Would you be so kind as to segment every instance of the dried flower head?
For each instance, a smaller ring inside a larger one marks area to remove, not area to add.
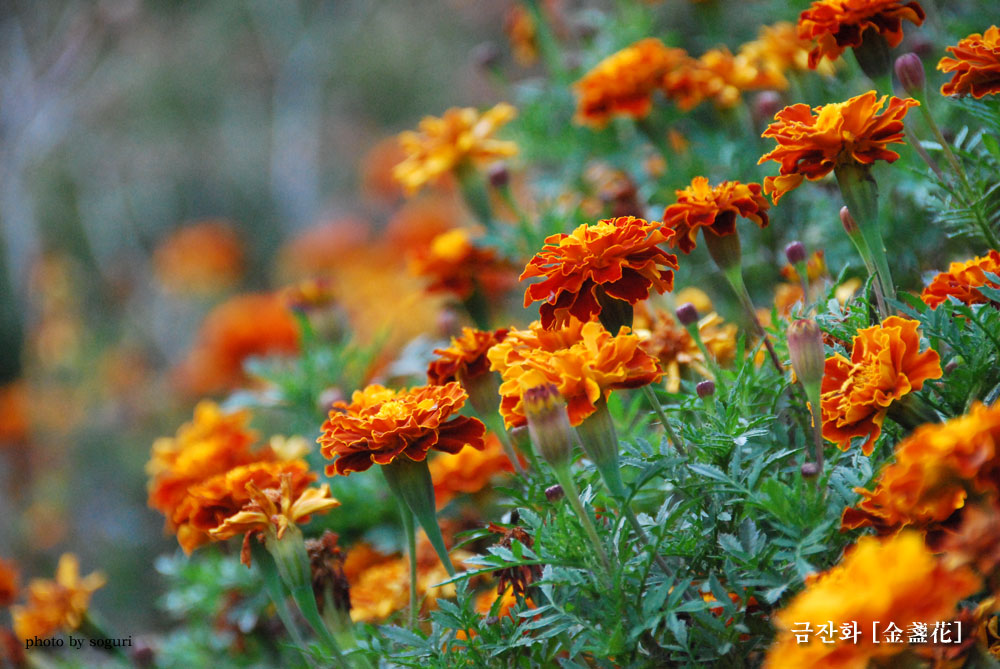
[[[510,330],[505,340],[492,348],[488,354],[493,369],[502,374],[500,411],[508,427],[526,425],[522,396],[528,389],[551,383],[555,385],[567,404],[571,424],[576,426],[597,410],[596,403],[615,389],[640,387],[658,380],[663,376],[655,359],[641,349],[639,338],[623,326],[617,335],[612,335],[599,323],[572,320],[558,330],[547,331],[537,322],[531,324],[528,330]]]
[[[967,305],[993,302],[994,306],[999,306],[996,301],[987,297],[977,289],[984,286],[1000,290],[1000,283],[987,277],[987,273],[1000,275],[1000,251],[992,250],[986,255],[974,258],[968,261],[951,263],[947,272],[938,273],[921,294],[921,299],[934,310],[951,297]]]
[[[790,667],[866,667],[870,659],[888,657],[906,650],[906,644],[883,643],[869,633],[877,621],[882,627],[890,621],[905,631],[914,622],[930,623],[953,619],[958,601],[980,590],[980,580],[967,568],[949,569],[925,545],[922,537],[916,532],[904,532],[886,541],[862,536],[852,551],[835,567],[809,579],[805,590],[774,617],[778,634],[766,657],[764,666],[771,669]],[[824,643],[818,635],[811,636],[807,643],[798,643],[792,627],[807,623],[812,631],[829,622],[856,622],[863,632],[856,641],[839,640],[831,644]]]
[[[608,298],[634,304],[649,297],[652,288],[661,293],[673,289],[673,269],[677,269],[677,258],[657,247],[668,238],[657,224],[630,216],[603,220],[593,226],[581,225],[571,234],[558,234],[548,237],[542,250],[530,260],[520,278],[544,277],[542,281],[529,285],[525,293],[524,307],[536,301],[542,301],[540,308],[541,322],[545,328],[559,327],[574,318],[585,322],[600,315]]]
[[[866,438],[861,450],[867,455],[873,450],[888,408],[893,402],[914,391],[920,390],[926,380],[941,378],[940,356],[932,348],[921,352],[917,321],[891,316],[880,325],[860,330],[854,338],[851,359],[836,354],[826,360],[821,392],[823,436],[843,450],[849,448],[852,438],[862,436]]]
[[[652,96],[662,84],[664,76],[687,55],[683,50],[667,47],[658,39],[648,37],[604,59],[573,85],[578,99],[576,118],[577,123],[603,127],[615,116],[627,116],[637,120],[648,115],[652,107]]]
[[[919,3],[914,0],[905,3],[898,0],[817,0],[806,10],[801,13],[798,23],[798,34],[801,39],[814,40],[816,45],[809,54],[809,67],[816,70],[822,58],[837,59],[848,47],[861,47],[865,30],[873,29],[884,38],[890,48],[898,46],[903,38],[902,21],[907,20],[918,26],[924,22],[925,14]]]
[[[874,491],[856,488],[862,499],[855,507],[845,509],[841,520],[845,530],[872,526],[881,534],[891,533],[908,526],[923,530],[946,521],[958,510],[964,508],[970,496],[1000,494],[1000,406],[989,408],[977,403],[968,414],[943,423],[922,426],[897,445],[894,462],[885,466],[880,473]]]
[[[375,384],[353,393],[351,403],[336,402],[322,428],[323,432],[318,440],[323,456],[334,461],[327,469],[327,474],[347,475],[353,471],[366,471],[373,464],[386,465],[403,456],[415,461],[424,461],[430,449],[455,454],[467,445],[477,449],[484,448],[485,427],[478,419],[462,416],[453,416],[465,403],[468,396],[457,381],[441,386],[424,386],[396,391]]]
[[[25,606],[15,606],[10,609],[15,633],[22,641],[38,637],[44,639],[62,630],[74,630],[78,628],[87,612],[92,594],[104,585],[106,580],[102,574],[95,572],[81,579],[79,571],[79,561],[75,555],[67,553],[60,557],[54,580],[34,579],[28,585],[28,598]]]
[[[689,253],[695,248],[698,231],[702,229],[720,237],[737,233],[735,224],[737,217],[747,218],[762,228],[768,225],[768,202],[761,194],[761,186],[755,183],[743,184],[737,181],[725,181],[713,187],[705,177],[698,176],[693,179],[691,185],[684,189],[676,191],[677,202],[665,208],[663,226],[675,232],[667,240],[670,247],[678,247],[685,253]]]
[[[937,69],[953,75],[951,80],[942,86],[941,95],[971,95],[977,99],[1000,92],[1000,29],[995,25],[987,29],[984,34],[974,33],[960,40],[957,45],[945,48],[955,57],[944,57],[938,62]]]
[[[534,581],[541,578],[541,565],[522,565],[521,566],[506,568],[495,571],[493,575],[498,579],[497,590],[498,596],[502,596],[510,587],[517,596],[524,598],[528,596],[528,590]],[[526,548],[531,549],[534,544],[534,540],[526,530],[518,525],[518,519],[516,515],[511,520],[512,526],[506,527],[490,522],[488,528],[490,532],[501,535],[497,542],[498,546],[508,549],[512,546],[513,541],[517,541]]]
[[[445,175],[468,166],[482,166],[496,160],[511,157],[517,153],[517,146],[512,142],[493,138],[498,129],[516,117],[516,109],[509,104],[501,103],[482,113],[473,108],[451,108],[440,118],[428,116],[421,120],[418,131],[407,131],[399,134],[399,142],[406,155],[405,159],[394,168],[394,177],[411,195],[428,183],[435,183]]]
[[[782,109],[761,136],[775,138],[777,147],[759,159],[758,164],[773,160],[781,165],[780,176],[764,178],[764,192],[771,195],[776,204],[784,194],[800,185],[804,179],[815,181],[825,176],[842,164],[869,165],[880,159],[890,163],[899,158],[899,154],[887,148],[888,144],[904,142],[903,119],[910,107],[920,105],[916,100],[892,97],[884,112],[879,113],[888,96],[878,98],[874,90],[841,103],[834,103],[810,109],[807,104],[797,104]]]
[[[314,594],[321,614],[328,604],[345,614],[351,610],[350,587],[345,571],[345,555],[338,545],[338,535],[327,529],[319,539],[310,539],[305,541],[306,550],[310,561],[311,581]]]

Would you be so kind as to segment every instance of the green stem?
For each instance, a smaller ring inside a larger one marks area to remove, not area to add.
[[[256,541],[251,541],[252,564],[256,565],[262,576],[265,589],[273,603],[279,618],[288,632],[296,646],[311,666],[315,666],[315,662],[307,651],[308,646],[297,623],[292,614],[287,602],[287,593],[283,586],[273,558],[263,545]]]
[[[410,579],[409,586],[409,627],[412,631],[416,628],[418,600],[417,589],[417,564],[415,527],[413,514],[403,501],[397,498],[397,502],[399,509],[407,544],[407,553]]]
[[[468,163],[461,163],[455,169],[455,173],[458,179],[461,193],[466,204],[474,216],[491,231],[494,227],[494,218],[488,192],[481,175]]]
[[[654,391],[650,385],[642,386],[643,392],[656,413],[661,424],[664,428],[671,444],[678,452],[681,455],[686,457],[687,453],[678,437],[674,432],[666,415]]]
[[[843,197],[849,212],[855,220],[868,248],[884,297],[895,299],[895,290],[879,225],[877,184],[871,175],[869,167],[853,163],[847,163],[836,166],[834,171]],[[883,316],[889,315],[884,311]]]
[[[744,283],[740,264],[735,264],[724,270],[724,275],[732,287],[751,322],[755,335],[763,340],[769,354],[770,359],[773,365],[780,374],[784,374],[784,370],[770,339],[757,316],[755,308]]]
[[[725,385],[722,379],[721,368],[715,358],[707,348],[701,336],[698,323],[692,323],[686,326],[686,329],[705,359],[708,366],[720,391],[725,393]]]
[[[580,500],[579,493],[568,467],[554,469],[557,480],[562,488],[565,498],[569,503],[578,517],[593,546],[595,552],[609,580],[613,580],[610,562],[601,542],[600,538],[590,517]]]
[[[433,486],[426,459],[418,462],[402,455],[389,464],[382,466],[382,472],[391,491],[409,507],[425,532],[439,558],[451,577],[457,576],[457,572],[450,559],[436,516]]]

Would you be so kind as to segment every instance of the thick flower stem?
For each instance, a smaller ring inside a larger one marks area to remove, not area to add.
[[[426,459],[418,462],[401,455],[389,464],[382,466],[382,472],[391,491],[413,512],[450,576],[454,577],[457,573],[451,561],[436,517],[435,504],[432,482]]]
[[[662,426],[663,426],[672,446],[676,449],[681,456],[688,456],[679,438],[673,430],[667,417],[653,389],[649,384],[641,388],[655,411]]]
[[[724,274],[737,296],[752,325],[755,336],[761,338],[765,345],[774,368],[781,374],[785,372],[770,339],[757,316],[755,308],[744,283],[741,268],[738,264],[725,270]]]
[[[408,625],[411,630],[416,629],[418,603],[417,588],[417,564],[415,527],[413,514],[407,505],[397,497],[397,502],[399,509],[407,544],[407,554],[409,566],[409,610]]]
[[[469,377],[460,374],[459,380],[469,396],[469,402],[479,418],[499,439],[506,455],[511,462],[516,473],[521,476],[527,474],[517,455],[503,421],[499,413],[499,397],[500,377],[495,371]]]
[[[855,220],[869,252],[884,298],[895,299],[895,292],[878,218],[878,201],[877,184],[871,175],[869,167],[854,163],[845,163],[835,167],[834,171],[848,211]],[[889,316],[888,312],[882,312],[883,317]]]
[[[824,441],[822,434],[821,401],[820,386],[817,382],[816,384],[803,384],[809,403],[814,444],[814,458],[819,470],[816,475],[821,474],[824,463]]]

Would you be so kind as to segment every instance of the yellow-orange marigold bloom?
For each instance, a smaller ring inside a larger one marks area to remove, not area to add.
[[[519,65],[527,67],[532,65],[538,60],[537,28],[530,12],[522,4],[513,4],[505,14],[503,28],[512,48],[515,59]]]
[[[520,278],[545,277],[542,281],[529,285],[525,293],[524,306],[528,307],[532,302],[541,301],[540,311],[542,326],[549,328],[561,326],[574,317],[581,321],[591,320],[601,313],[604,296],[634,304],[649,297],[651,287],[660,293],[673,289],[673,269],[677,269],[677,256],[665,252],[657,246],[668,239],[658,224],[629,216],[603,220],[594,225],[581,225],[571,234],[557,234],[546,238],[544,247],[530,260]]]
[[[248,382],[242,366],[249,357],[281,354],[293,354],[299,349],[299,332],[297,323],[278,294],[245,294],[230,299],[214,308],[208,315],[200,327],[194,347],[180,369],[180,380],[183,387],[193,394],[204,395],[234,388]]]
[[[484,447],[485,426],[478,419],[462,416],[453,416],[465,403],[467,396],[459,383],[454,382],[441,386],[423,386],[396,391],[375,384],[353,393],[351,403],[335,402],[318,440],[324,457],[335,460],[327,469],[327,474],[347,475],[354,471],[365,471],[373,464],[386,465],[403,456],[415,461],[424,461],[430,449],[455,454],[467,445],[480,450]]]
[[[434,385],[443,385],[456,381],[464,384],[465,380],[474,379],[491,371],[487,351],[506,337],[508,330],[504,328],[491,331],[486,331],[464,327],[459,337],[453,337],[448,348],[433,350],[438,357],[429,363],[427,373],[428,381]]]
[[[920,427],[896,446],[894,462],[885,466],[879,475],[874,491],[856,488],[862,499],[855,507],[845,509],[841,520],[845,530],[871,526],[883,534],[894,532],[906,526],[926,529],[929,525],[944,522],[956,511],[964,507],[969,494],[1000,494],[1000,405],[989,408],[977,403],[968,414],[940,424],[931,424]]]
[[[765,89],[787,89],[787,80],[778,70],[767,66],[766,62],[758,60],[755,52],[750,51],[733,54],[726,48],[716,48],[705,52],[697,59],[686,58],[678,63],[665,78],[664,91],[682,110],[689,110],[705,99],[710,99],[720,108],[731,107],[741,102],[743,91]]]
[[[485,447],[481,450],[465,448],[455,454],[440,454],[431,461],[429,465],[437,506],[442,507],[458,494],[472,494],[483,490],[495,476],[503,472],[513,472],[513,466],[496,435],[490,432],[485,439]]]
[[[203,401],[196,406],[192,421],[181,426],[174,437],[163,437],[155,440],[146,470],[150,477],[148,505],[166,515],[168,529],[173,529],[170,521],[177,506],[184,497],[189,487],[215,475],[223,473],[237,466],[260,460],[271,459],[268,451],[253,452],[251,448],[258,435],[249,428],[250,412],[246,410],[224,412],[215,402]]]
[[[553,383],[565,400],[571,425],[576,426],[596,411],[596,403],[615,389],[640,387],[659,380],[663,376],[656,359],[642,349],[640,339],[623,326],[614,337],[597,321],[583,322],[572,320],[560,329],[548,331],[538,322],[531,323],[528,330],[510,330],[505,340],[492,348],[488,354],[492,369],[501,373],[503,381],[500,387],[501,400],[500,411],[508,427],[526,425],[526,420],[522,400],[525,390]]]
[[[493,137],[499,128],[516,117],[516,108],[506,103],[501,103],[480,114],[475,108],[451,108],[440,118],[428,116],[421,120],[418,132],[408,131],[399,134],[399,142],[407,157],[395,167],[393,173],[394,177],[411,195],[427,183],[433,183],[453,170],[468,165],[478,166],[515,155],[518,149],[514,142],[498,140]]]
[[[250,567],[250,539],[253,534],[264,532],[272,526],[278,539],[283,537],[289,526],[307,522],[312,514],[325,512],[340,505],[339,501],[331,497],[328,483],[316,488],[305,488],[295,497],[292,488],[292,473],[280,474],[280,488],[261,489],[252,479],[246,483],[246,491],[251,500],[241,510],[226,519],[217,527],[209,531],[209,536],[216,540],[224,540],[241,533],[245,534],[241,556],[241,562]]]
[[[663,226],[675,233],[666,240],[671,247],[678,247],[685,253],[689,253],[695,248],[698,231],[702,228],[720,237],[736,233],[735,223],[738,216],[749,219],[763,229],[769,224],[768,210],[770,205],[761,194],[761,186],[755,183],[743,184],[737,181],[725,181],[713,187],[705,177],[700,176],[693,179],[691,185],[684,189],[676,191],[677,202],[665,208]]]
[[[780,176],[764,178],[764,192],[771,195],[775,203],[786,193],[800,185],[803,179],[815,181],[830,173],[838,165],[851,163],[869,165],[880,159],[890,163],[899,158],[899,154],[886,148],[890,143],[904,143],[903,120],[909,108],[920,104],[916,100],[891,97],[885,111],[879,113],[889,96],[878,97],[874,90],[840,103],[834,103],[810,109],[807,104],[796,104],[779,111],[762,136],[774,138],[778,147],[758,159],[758,165],[771,160],[780,163]]]
[[[409,269],[415,275],[425,278],[430,282],[427,288],[430,293],[441,292],[451,294],[463,300],[471,296],[478,287],[489,300],[502,294],[516,283],[514,267],[498,256],[494,249],[476,246],[473,242],[475,235],[465,228],[456,228],[436,236],[427,247],[419,248],[409,255]]]
[[[815,69],[822,58],[836,59],[849,47],[858,47],[862,45],[864,32],[870,28],[876,30],[892,48],[898,46],[903,39],[902,20],[907,20],[918,26],[924,22],[925,14],[919,3],[914,0],[907,2],[896,0],[817,0],[806,10],[801,13],[798,22],[799,38],[816,41],[816,45],[809,54],[809,67]]]
[[[923,291],[920,298],[933,309],[953,297],[967,305],[992,302],[977,289],[984,286],[1000,290],[1000,284],[986,276],[987,273],[1000,275],[1000,251],[992,250],[985,256],[977,257],[965,262],[951,263],[947,272],[938,273]]]
[[[940,356],[932,348],[921,352],[917,321],[891,316],[880,325],[860,330],[853,340],[851,361],[838,354],[827,359],[821,389],[822,435],[843,450],[849,448],[852,438],[864,435],[863,453],[869,456],[880,433],[887,410],[891,403],[914,391],[920,390],[926,380],[941,378]]]
[[[778,634],[766,657],[764,666],[769,669],[784,669],[792,667],[811,667],[863,669],[871,659],[888,657],[906,650],[907,644],[882,643],[882,639],[872,637],[873,624],[877,622],[880,632],[890,621],[904,631],[915,621],[929,624],[954,618],[958,601],[980,590],[980,579],[966,568],[949,569],[925,546],[922,536],[915,532],[905,532],[884,541],[873,537],[861,537],[852,551],[835,567],[809,579],[805,590],[774,616]],[[825,643],[814,634],[818,627],[831,621],[837,626],[842,623],[856,622],[861,633],[856,641],[838,640],[831,644]],[[792,627],[807,622],[812,632],[807,643],[799,644]]]
[[[167,290],[180,293],[209,293],[223,290],[237,283],[242,276],[244,259],[243,245],[235,229],[229,222],[222,220],[209,220],[183,226],[169,235],[154,251],[153,262],[155,276]]]
[[[685,50],[667,47],[658,39],[646,38],[621,50],[604,59],[573,85],[578,99],[575,122],[602,128],[615,116],[627,116],[637,120],[648,115],[652,107],[652,95],[662,85],[665,75],[686,56]]]
[[[669,392],[678,392],[683,371],[690,368],[706,378],[711,376],[703,354],[687,330],[677,322],[674,316],[662,310],[656,310],[650,314],[636,314],[635,331],[642,341],[642,346],[645,351],[658,359],[666,377],[666,387]],[[723,323],[718,313],[712,312],[702,317],[698,323],[699,333],[705,346],[720,365],[728,365],[735,358],[737,328],[735,324]]]
[[[738,52],[772,72],[774,76],[790,71],[804,71],[809,69],[809,52],[812,47],[812,42],[799,37],[796,25],[790,22],[783,21],[763,26],[758,30],[758,39],[743,44]],[[823,58],[814,69],[825,75],[832,75],[834,71],[833,61]]]
[[[252,483],[259,489],[281,489],[283,475],[290,475],[291,495],[297,499],[316,478],[316,473],[310,472],[307,462],[300,460],[284,462],[272,461],[255,462],[236,467],[224,473],[216,475],[188,488],[186,494],[175,510],[171,519],[180,545],[188,555],[195,549],[213,539],[211,531],[217,529],[229,518],[240,512],[252,499],[247,486]]]
[[[0,558],[0,608],[4,608],[9,606],[16,600],[19,590],[19,574],[15,564],[11,561]]]
[[[76,555],[66,553],[60,557],[54,580],[34,579],[28,584],[28,599],[25,606],[15,606],[11,608],[14,631],[22,641],[37,637],[44,639],[62,630],[73,630],[79,627],[88,609],[91,595],[107,581],[102,574],[95,572],[81,579]]]
[[[938,62],[937,69],[947,73],[953,73],[952,79],[941,87],[941,95],[971,95],[976,99],[1000,93],[1000,29],[995,25],[987,29],[984,34],[975,33],[959,41],[958,45],[945,48],[956,58],[944,57]]]

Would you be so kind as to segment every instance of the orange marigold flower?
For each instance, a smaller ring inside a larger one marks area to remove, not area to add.
[[[676,192],[677,202],[665,208],[663,226],[674,232],[667,240],[671,247],[679,247],[685,253],[689,253],[695,248],[698,231],[703,228],[719,237],[737,233],[735,224],[737,216],[749,219],[762,228],[769,224],[768,212],[769,204],[761,194],[761,186],[755,183],[743,184],[737,181],[725,181],[713,187],[705,176],[694,177],[690,186]]]
[[[515,284],[514,267],[498,256],[494,249],[479,247],[473,243],[474,237],[467,228],[456,228],[436,236],[427,247],[419,248],[410,255],[409,269],[413,274],[429,279],[428,292],[441,292],[451,294],[462,300],[469,298],[478,288],[490,299],[503,294]]]
[[[408,131],[399,134],[399,142],[407,157],[395,167],[393,173],[395,178],[411,195],[426,184],[435,182],[455,169],[461,169],[469,165],[479,166],[504,158],[510,157],[518,153],[516,143],[492,138],[498,129],[516,117],[516,109],[509,104],[501,103],[481,114],[475,108],[451,108],[440,118],[428,116],[421,120],[418,132]]]
[[[951,296],[968,305],[992,302],[977,289],[984,286],[1000,290],[1000,284],[986,276],[987,273],[1000,275],[1000,251],[992,250],[985,256],[977,257],[965,262],[950,263],[948,272],[939,273],[923,291],[920,298],[934,310]]]
[[[157,247],[152,258],[156,277],[168,291],[182,293],[210,293],[223,290],[236,284],[242,276],[244,260],[243,245],[235,229],[227,220],[207,220],[182,227],[176,230]]]
[[[216,475],[188,488],[185,496],[178,505],[171,519],[176,531],[179,544],[188,555],[195,549],[215,538],[210,533],[221,526],[227,519],[237,514],[253,500],[247,486],[252,483],[259,489],[281,489],[283,475],[290,476],[291,495],[296,499],[304,492],[307,486],[317,478],[304,460],[286,462],[268,461],[256,462],[236,467],[224,473]]]
[[[809,283],[817,280],[821,277],[828,274],[828,270],[825,261],[825,254],[823,250],[817,250],[810,255],[806,261],[806,272]],[[793,282],[800,282],[801,280],[795,265],[787,264],[782,267],[780,271],[782,277],[788,281]]]
[[[513,471],[512,463],[506,455],[496,434],[489,433],[485,440],[485,447],[481,450],[465,448],[455,454],[440,454],[429,463],[437,507],[442,507],[458,494],[464,493],[469,494],[476,493],[484,489],[498,473]]]
[[[720,108],[731,107],[741,102],[743,91],[765,89],[787,89],[787,81],[780,71],[768,66],[766,62],[757,58],[758,54],[751,50],[734,55],[726,48],[716,48],[706,52],[697,59],[686,58],[680,61],[665,77],[664,92],[683,110],[689,110],[709,98]]]
[[[88,609],[91,595],[105,584],[106,578],[97,571],[81,579],[79,571],[79,561],[75,555],[66,553],[61,556],[56,571],[55,580],[33,579],[28,586],[28,599],[25,606],[15,606],[11,608],[14,631],[22,641],[38,637],[43,639],[51,636],[61,630],[74,630],[79,627]]]
[[[515,4],[510,7],[505,16],[503,28],[512,48],[515,59],[519,65],[527,67],[532,65],[538,60],[537,28],[530,12],[522,4]]]
[[[770,160],[780,163],[780,176],[764,178],[764,192],[771,195],[776,204],[784,194],[800,185],[803,179],[815,181],[830,173],[838,165],[850,163],[869,165],[880,159],[892,163],[899,158],[899,154],[886,148],[889,144],[904,142],[903,120],[909,108],[920,104],[916,100],[892,97],[884,112],[879,113],[889,96],[878,97],[874,90],[840,103],[834,103],[810,109],[807,104],[796,104],[779,111],[762,136],[775,138],[777,147],[759,159],[758,165]]]
[[[809,52],[812,47],[812,42],[799,37],[795,24],[783,21],[763,26],[758,30],[758,39],[743,44],[738,51],[752,62],[759,63],[775,77],[789,71],[805,71],[809,69]],[[833,60],[823,58],[814,69],[825,75],[832,75],[834,71]],[[787,88],[787,80],[784,85],[778,88]]]
[[[270,459],[267,451],[253,453],[251,447],[258,435],[249,428],[250,412],[245,410],[224,413],[218,405],[210,401],[202,401],[196,406],[192,421],[181,426],[174,437],[165,437],[155,440],[146,470],[150,477],[148,505],[166,515],[171,530],[170,520],[177,506],[185,496],[189,487],[215,475],[223,473],[237,466],[260,460]]]
[[[980,579],[966,568],[949,569],[925,546],[922,536],[915,532],[905,532],[886,540],[863,536],[838,566],[808,579],[805,590],[774,616],[778,634],[766,657],[764,667],[774,669],[797,667],[859,668],[868,666],[869,659],[887,657],[905,651],[906,644],[881,643],[869,633],[877,622],[880,630],[891,621],[904,631],[914,622],[930,624],[954,618],[958,601],[980,590]],[[799,643],[792,629],[807,622],[812,631],[829,622],[856,622],[863,632],[855,642],[842,640],[829,644],[811,634],[808,643]]]
[[[885,466],[879,475],[874,491],[856,488],[862,499],[854,508],[846,508],[842,517],[843,529],[874,526],[882,534],[894,532],[909,525],[924,530],[930,525],[944,522],[956,511],[964,507],[969,495],[1000,493],[1000,459],[997,452],[1000,447],[1000,405],[989,408],[977,403],[967,415],[952,419],[942,424],[931,424],[920,427],[896,446],[894,462]]]
[[[647,38],[611,55],[599,63],[573,85],[578,98],[576,122],[602,128],[615,116],[628,116],[634,119],[640,119],[648,115],[652,107],[652,95],[662,85],[665,75],[687,56],[684,50],[667,47],[659,39]]]
[[[280,474],[280,488],[269,488],[262,490],[252,479],[246,483],[246,491],[251,500],[240,511],[227,518],[217,527],[209,531],[209,536],[216,540],[224,540],[241,533],[245,534],[241,556],[242,563],[250,567],[250,539],[253,534],[261,534],[273,527],[278,540],[283,537],[288,527],[307,522],[312,514],[325,512],[340,505],[339,501],[331,497],[328,483],[318,488],[306,488],[295,497],[292,490],[292,473]]]
[[[541,301],[540,312],[542,324],[547,328],[557,327],[567,323],[573,317],[582,321],[592,320],[602,312],[602,300],[608,297],[634,304],[649,297],[651,287],[660,293],[673,289],[673,270],[678,268],[676,256],[665,252],[657,246],[669,238],[657,224],[629,216],[602,220],[593,226],[581,225],[571,234],[556,234],[545,239],[545,247],[530,260],[520,278],[545,277],[542,281],[529,285],[525,293],[524,307],[528,307],[532,302]]]
[[[918,26],[924,22],[925,12],[917,1],[903,2],[896,0],[817,0],[806,10],[801,13],[798,22],[799,38],[816,41],[816,45],[809,54],[809,68],[817,69],[821,58],[836,59],[849,47],[858,47],[862,45],[864,32],[870,28],[876,30],[886,41],[891,48],[898,46],[903,39],[902,20],[907,20]]]
[[[888,408],[892,402],[921,389],[926,380],[941,378],[940,356],[932,348],[921,352],[917,321],[891,316],[880,325],[860,330],[853,340],[851,361],[838,354],[827,359],[821,388],[822,436],[846,451],[854,437],[864,436],[863,453],[868,456],[873,450]]]
[[[641,340],[643,350],[658,359],[666,377],[667,392],[679,392],[682,373],[690,368],[703,377],[711,377],[705,357],[685,327],[679,324],[674,316],[665,311],[659,309],[649,314],[637,314],[636,323],[634,330]],[[718,313],[712,312],[702,317],[698,323],[699,333],[706,348],[720,365],[728,365],[735,358],[737,328],[735,324],[723,323]]]
[[[354,471],[366,471],[372,464],[387,465],[402,455],[416,461],[424,461],[430,449],[455,454],[467,445],[477,449],[484,448],[485,426],[478,419],[462,416],[451,416],[464,406],[467,396],[459,383],[455,382],[440,386],[422,386],[396,392],[375,384],[353,393],[351,403],[335,402],[318,440],[324,457],[335,460],[327,469],[327,474],[347,475]]]
[[[528,389],[549,384],[555,385],[566,402],[571,425],[577,426],[597,410],[596,403],[615,389],[634,388],[658,381],[663,375],[655,358],[642,350],[640,339],[623,326],[614,337],[598,322],[572,320],[558,330],[546,330],[537,322],[531,324],[528,330],[510,330],[505,340],[492,348],[488,354],[492,369],[501,373],[503,381],[500,387],[501,400],[500,411],[508,428],[527,424],[521,397]]]
[[[508,329],[499,329],[492,331],[484,331],[464,326],[459,337],[452,337],[449,347],[432,351],[439,357],[429,363],[427,373],[429,384],[442,385],[456,381],[464,384],[464,380],[473,379],[490,372],[490,363],[487,357],[488,350],[506,337]]]
[[[200,327],[194,347],[180,368],[180,382],[192,394],[203,395],[231,389],[246,383],[248,379],[243,370],[243,362],[250,357],[280,354],[293,354],[299,349],[299,329],[294,318],[278,294],[245,294],[233,298],[213,308]]]
[[[4,608],[9,606],[16,600],[19,590],[19,573],[14,563],[0,558],[0,608]]]
[[[946,51],[951,52],[956,58],[944,57],[938,62],[937,69],[947,73],[954,73],[951,80],[942,86],[941,91],[942,95],[971,95],[976,99],[1000,93],[1000,29],[994,24],[984,34],[974,33],[959,41],[958,45],[946,47]]]

